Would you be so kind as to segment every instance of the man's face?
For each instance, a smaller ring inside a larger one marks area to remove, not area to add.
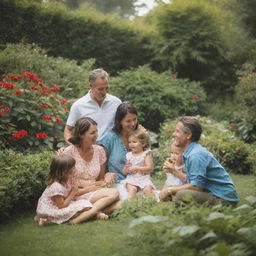
[[[175,144],[176,146],[184,149],[189,145],[191,141],[190,142],[191,137],[191,133],[184,133],[183,128],[184,127],[182,123],[180,122],[179,121],[176,125],[175,132],[174,130],[173,136],[175,139]]]
[[[95,102],[96,101],[99,105],[100,103],[101,105],[105,98],[109,88],[109,84],[107,79],[97,78],[94,85],[89,85],[89,86],[91,90],[91,96]]]

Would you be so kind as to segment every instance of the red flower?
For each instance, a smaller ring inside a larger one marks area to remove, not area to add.
[[[63,111],[68,111],[68,108],[66,107],[62,108],[65,110]]]
[[[11,75],[9,78],[13,81],[18,81],[19,79],[19,77],[14,75]]]
[[[37,139],[43,139],[47,138],[47,133],[43,132],[41,133],[37,133],[36,135]]]
[[[194,99],[198,99],[200,97],[196,95],[192,95],[191,98]]]
[[[62,122],[60,118],[58,117],[55,118],[57,124],[60,125],[62,124]]]
[[[0,117],[5,115],[7,113],[3,110],[5,109],[0,109]]]
[[[27,77],[29,78],[29,82],[34,82],[38,84],[41,84],[42,83],[41,79],[36,75],[38,74],[28,72],[24,72],[24,73],[23,77]]]
[[[59,102],[62,104],[66,104],[67,102],[67,100],[65,99],[63,99]]]
[[[53,119],[53,117],[51,116],[42,116],[41,118],[44,120],[48,121],[52,121]]]
[[[3,73],[2,78],[8,78],[8,77],[5,73],[4,75]]]
[[[12,89],[16,86],[14,84],[6,82],[1,82],[0,85],[0,87],[4,88],[8,88]]]
[[[33,86],[32,85],[31,90],[37,90],[40,89],[36,86]]]
[[[49,89],[52,91],[60,91],[60,88],[56,85],[55,85],[51,88]]]
[[[24,93],[18,89],[13,92],[18,96],[22,95]]]
[[[173,73],[169,75],[172,77],[175,78],[177,77],[177,74]]]
[[[42,105],[38,107],[40,108],[46,108],[50,107],[46,104],[42,104]]]
[[[13,139],[18,140],[24,138],[26,135],[27,137],[27,131],[23,130],[18,131],[17,133],[13,133],[12,136]]]
[[[11,110],[7,105],[6,107],[5,105],[4,110],[6,113],[11,112]]]

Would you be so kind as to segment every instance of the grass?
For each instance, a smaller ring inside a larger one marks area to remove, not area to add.
[[[0,256],[20,256],[24,255],[28,256],[33,255],[39,256],[44,255],[50,256],[79,255],[87,256],[94,255],[121,255],[126,256],[139,254],[137,246],[134,245],[127,241],[128,237],[130,218],[124,219],[118,219],[114,218],[108,221],[93,221],[75,226],[65,225],[51,226],[39,228],[33,220],[34,213],[28,213],[16,219],[0,225]],[[245,197],[249,195],[256,196],[256,176],[232,175],[233,180],[237,186],[238,192],[241,200],[240,205],[245,202]],[[162,180],[158,178],[156,181],[157,186],[162,186]]]

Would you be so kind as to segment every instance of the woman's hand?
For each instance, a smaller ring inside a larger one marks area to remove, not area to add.
[[[116,174],[116,173],[107,172],[104,177],[104,182],[107,184],[111,184],[115,183],[117,175]]]

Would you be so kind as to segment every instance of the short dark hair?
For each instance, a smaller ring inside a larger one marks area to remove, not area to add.
[[[88,117],[85,117],[78,119],[75,125],[73,132],[73,137],[69,138],[69,140],[68,141],[75,145],[79,147],[81,146],[82,139],[82,135],[83,135],[90,129],[91,125],[97,125],[97,124],[92,118]]]
[[[128,113],[138,115],[136,108],[129,102],[128,101],[121,103],[118,107],[115,116],[115,120],[113,130],[115,133],[120,134],[122,130],[121,122],[125,117]],[[138,126],[138,122],[135,128],[136,130]]]
[[[74,158],[68,155],[63,155],[59,156],[56,156],[52,161],[50,167],[50,171],[47,179],[46,182],[47,185],[51,185],[52,183],[56,181],[64,185],[67,182],[70,169],[74,167],[76,162]]]
[[[191,132],[192,134],[191,140],[195,142],[199,141],[202,132],[202,128],[197,118],[196,118],[192,116],[182,116],[177,119],[177,122],[181,122],[183,125],[183,131],[184,133],[188,133]]]

